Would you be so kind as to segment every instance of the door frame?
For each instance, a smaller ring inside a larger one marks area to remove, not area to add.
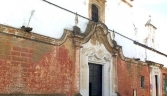
[[[101,50],[97,50],[96,48],[85,48],[87,49],[83,49],[81,50],[80,59],[80,92],[82,96],[89,96],[89,67],[88,63],[91,63],[98,64],[102,65],[102,96],[113,96],[112,79],[113,81],[112,77],[113,79],[112,70],[113,70],[111,54],[106,50],[100,54],[99,54]]]
[[[157,88],[158,94],[158,96],[162,96],[162,91],[161,90],[162,86],[161,77],[161,71],[159,67],[151,65],[150,68],[151,68],[150,73],[150,84],[152,87],[150,90],[150,95],[152,96],[156,96],[156,90],[155,83],[156,79],[155,81],[155,75],[157,75],[158,89]]]

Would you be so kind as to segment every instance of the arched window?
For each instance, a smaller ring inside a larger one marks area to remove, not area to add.
[[[94,22],[98,22],[98,8],[94,5],[92,3],[92,19]]]

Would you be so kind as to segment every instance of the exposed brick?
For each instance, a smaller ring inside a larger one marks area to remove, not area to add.
[[[26,53],[21,53],[21,56],[25,57],[29,57],[31,55]]]
[[[20,64],[20,62],[11,62],[11,64],[16,65]]]
[[[22,57],[12,56],[12,60],[15,61],[28,62],[28,58]]]
[[[13,50],[23,52],[27,52],[28,54],[29,50],[26,48],[17,47],[13,46]]]
[[[12,50],[11,55],[20,56],[20,52],[17,52],[13,51]]]
[[[28,78],[22,78],[24,82],[28,82]]]
[[[6,46],[3,42],[2,46],[0,42],[0,50],[10,50],[11,48],[11,46],[7,45]]]
[[[0,58],[2,59],[6,59],[10,60],[12,58],[8,55],[4,54],[0,54]]]
[[[9,50],[5,50],[4,49],[3,54],[10,54],[10,51]]]
[[[4,39],[0,38],[2,42],[0,42],[0,79],[1,77],[0,84],[0,93],[6,94],[4,93],[8,91],[8,94],[16,93],[18,92],[26,94],[53,94],[60,93],[65,94],[69,96],[73,96],[71,94],[76,93],[72,90],[74,86],[70,86],[78,79],[72,79],[77,77],[72,75],[75,75],[71,69],[73,69],[74,60],[74,47],[73,49],[71,39],[67,40],[60,46],[54,46],[25,39],[16,38],[12,36],[5,35],[0,34],[0,37],[4,37],[2,38]],[[8,30],[8,31],[13,32],[20,31],[16,29],[10,28],[8,28],[13,30]],[[29,44],[33,44],[31,45],[29,47]]]
[[[31,58],[33,54],[30,53],[29,56]]]
[[[30,48],[29,53],[33,53],[33,50],[31,49]]]
[[[167,75],[167,68],[163,68],[161,69],[162,75],[162,81],[161,79],[162,85],[162,89],[161,87],[162,91],[162,96],[166,96],[167,95],[163,93],[165,93],[164,90],[165,88],[164,83],[164,79],[166,79],[165,75]]]
[[[18,47],[13,46],[13,50],[17,51],[21,51],[21,49],[22,48]]]
[[[28,63],[21,63],[21,67],[29,67],[31,65]]]
[[[33,62],[32,58],[29,58],[29,62]]]
[[[10,52],[8,48],[4,49],[6,48],[0,48],[0,54],[5,55],[9,54]]]
[[[24,68],[21,70],[24,72],[28,72],[28,69]]]
[[[118,59],[117,69],[118,79],[118,93],[122,96],[133,96],[133,90],[136,89],[137,91],[137,96],[149,96],[150,92],[150,87],[149,89],[150,84],[149,77],[150,79],[149,70],[148,66],[146,66],[139,64],[135,64],[123,61],[119,58]],[[145,84],[143,89],[142,87],[141,89],[140,84],[140,76],[144,76],[145,79],[144,84]]]
[[[29,73],[24,73],[26,72],[22,73],[22,75],[21,76],[28,79],[27,77],[31,76],[30,75]]]
[[[19,70],[17,69],[15,69],[10,72],[14,73],[19,73]]]
[[[28,54],[29,50],[26,48],[22,48],[22,52],[27,52]]]
[[[3,39],[0,43],[0,48],[4,48],[4,42]]]

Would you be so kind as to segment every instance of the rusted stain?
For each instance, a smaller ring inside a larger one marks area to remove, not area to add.
[[[35,45],[33,49],[32,60],[33,62],[37,62],[39,60],[43,57],[43,55],[47,54],[46,53],[51,51],[51,46],[47,45],[46,47],[46,44],[38,43],[35,42],[36,47]]]
[[[24,94],[74,94],[69,90],[74,88],[72,88],[71,84],[72,86],[73,74],[74,74],[72,70],[73,69],[74,59],[74,51],[73,46],[71,40],[68,42],[60,46],[55,46],[39,43],[36,42],[23,39],[19,39],[11,36],[1,35],[0,36],[0,47],[1,45],[0,54],[0,78],[1,76],[0,83],[0,93],[6,94],[15,94],[19,93]]]
[[[43,56],[42,60],[37,63],[31,65],[30,69],[32,69],[31,75],[29,75],[33,78],[31,78],[29,83],[31,84],[30,89],[30,90],[34,91],[33,88],[37,88],[35,89],[38,90],[38,93],[57,93],[68,93],[68,91],[69,91],[72,78],[71,79],[72,74],[71,71],[72,67],[71,67],[73,62],[72,62],[68,56],[68,50],[64,47],[66,46],[62,46],[60,47],[54,47],[50,53]]]

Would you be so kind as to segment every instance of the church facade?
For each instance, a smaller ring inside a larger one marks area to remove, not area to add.
[[[167,72],[166,67],[162,67],[166,64],[158,61],[164,59],[164,63],[167,56],[167,55],[155,49],[155,31],[157,28],[151,23],[151,19],[148,20],[145,25],[147,34],[144,40],[144,44],[130,38],[135,37],[132,24],[130,24],[129,11],[133,6],[133,0],[125,0],[117,1],[111,0],[107,1],[103,0],[73,0],[78,6],[71,5],[71,1],[64,0],[60,1],[42,0],[41,1],[35,0],[17,0],[15,3],[20,5],[12,8],[8,14],[6,10],[1,9],[3,14],[0,17],[0,29],[0,78],[1,76],[0,94],[33,94],[38,95],[42,94],[48,96],[48,95],[61,96],[162,96],[167,94],[166,88],[167,84],[166,76]],[[8,9],[11,3],[7,0],[3,0],[4,8]],[[113,30],[119,30],[121,34],[115,31]],[[113,25],[116,29],[111,30]],[[36,6],[37,2],[40,6]],[[115,14],[111,14],[111,12],[115,12]],[[128,32],[128,36],[124,35]],[[156,62],[156,58],[160,58]],[[22,10],[19,9],[24,6]],[[126,25],[119,25],[124,24]]]

